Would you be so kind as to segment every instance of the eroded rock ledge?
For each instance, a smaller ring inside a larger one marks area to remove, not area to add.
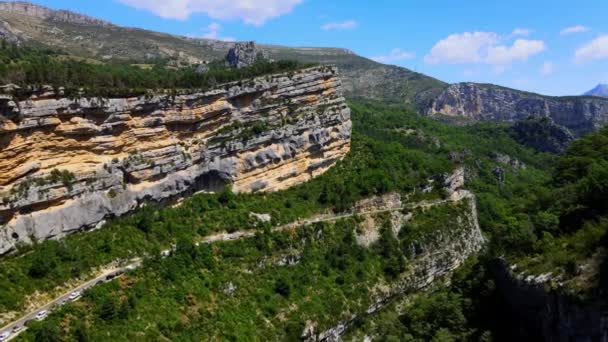
[[[107,218],[125,214],[147,201],[159,201],[200,191],[215,191],[230,183],[236,192],[275,191],[306,181],[322,173],[347,154],[350,148],[351,125],[350,112],[341,93],[341,85],[334,67],[323,66],[227,84],[210,91],[178,95],[163,94],[129,98],[64,98],[50,89],[20,101],[9,95],[0,95],[0,225],[0,253],[7,253],[19,243],[29,243],[34,239],[58,238],[76,231],[94,227]]]

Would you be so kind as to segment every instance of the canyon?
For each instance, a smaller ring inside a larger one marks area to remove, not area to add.
[[[61,237],[74,232],[99,226],[108,218],[123,215],[149,201],[163,201],[201,191],[221,191],[226,185],[236,192],[277,191],[304,182],[324,172],[347,154],[350,147],[351,125],[350,112],[341,93],[341,84],[335,67],[321,66],[283,74],[271,75],[224,85],[212,90],[188,93],[158,94],[127,98],[65,97],[60,89],[44,88],[26,98],[16,98],[7,86],[0,98],[0,174],[0,223],[4,226],[0,232],[0,253],[10,252],[19,244]]]

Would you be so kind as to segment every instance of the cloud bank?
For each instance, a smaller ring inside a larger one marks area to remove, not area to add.
[[[608,35],[603,35],[587,43],[579,48],[575,52],[575,62],[581,63],[591,61],[604,59],[608,59]]]
[[[259,26],[264,24],[268,20],[288,13],[292,11],[294,7],[301,3],[304,0],[192,0],[118,0],[119,2],[138,9],[146,10],[164,18],[183,20],[188,19],[192,14],[199,13],[203,13],[214,19],[232,19],[241,20],[248,24]]]
[[[427,64],[483,64],[492,65],[498,67],[505,67],[510,65],[515,62],[525,62],[531,57],[540,53],[546,50],[546,44],[540,40],[517,39],[511,44],[505,44],[505,38],[496,33],[492,32],[465,32],[463,33],[453,34],[435,44],[430,53],[426,55],[424,59]]]

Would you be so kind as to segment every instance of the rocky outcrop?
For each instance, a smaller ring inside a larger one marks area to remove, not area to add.
[[[433,116],[438,114],[480,120],[488,120],[506,122],[514,122],[526,119],[530,117],[538,118],[549,117],[557,124],[568,128],[577,135],[588,133],[596,130],[608,124],[608,99],[593,97],[549,97],[496,86],[471,83],[459,83],[451,85],[435,98],[424,111],[428,115]]]
[[[254,64],[260,60],[267,60],[268,56],[266,52],[262,50],[257,47],[255,42],[251,41],[252,42],[239,42],[234,45],[229,51],[226,56],[225,60],[228,65],[234,68],[241,68],[250,66]]]
[[[84,15],[65,10],[55,10],[28,2],[22,1],[11,1],[9,2],[0,2],[0,11],[33,17],[38,19],[62,22],[79,25],[86,25],[108,27],[114,26],[112,23],[102,20]]]
[[[584,94],[584,95],[591,96],[604,97],[608,97],[608,84],[598,84],[596,87],[589,91]]]
[[[25,99],[17,99],[10,95],[0,95],[0,225],[0,253],[5,253],[20,243],[59,237],[80,230],[94,227],[107,218],[125,214],[147,201],[160,201],[200,191],[217,191],[229,183],[236,192],[275,191],[306,181],[326,171],[349,152],[351,131],[350,112],[341,94],[341,85],[335,68],[322,66],[284,74],[274,75],[228,84],[210,91],[179,94],[159,94],[129,98],[66,98],[51,90],[43,90]]]
[[[566,342],[608,341],[608,314],[605,297],[599,296],[600,299],[584,303],[556,290],[550,289],[547,283],[551,276],[550,274],[536,276],[523,276],[513,273],[513,267],[509,267],[503,260],[494,264],[494,272],[496,279],[496,287],[503,300],[505,315],[509,325],[508,330],[513,340],[522,338],[526,340]]]

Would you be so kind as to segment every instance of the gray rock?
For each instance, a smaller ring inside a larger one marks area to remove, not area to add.
[[[229,296],[233,296],[237,289],[237,286],[235,285],[231,282],[229,282],[225,287],[223,291],[224,293],[225,294]]]
[[[233,48],[230,49],[225,58],[228,65],[234,68],[240,68],[247,67],[252,65],[256,62],[260,60],[267,60],[268,56],[266,52],[262,50],[257,47],[255,42],[251,41],[249,42],[240,42],[235,44]]]
[[[592,292],[596,299],[583,300],[569,294],[571,290],[566,288],[554,280],[551,274],[531,275],[524,277],[515,273],[515,268],[509,265],[504,261],[494,263],[491,271],[494,275],[497,292],[503,300],[501,317],[508,319],[513,338],[524,340],[551,341],[573,341],[577,342],[592,341],[608,341],[608,313],[605,309],[607,297],[600,292]]]
[[[267,223],[271,221],[272,219],[271,215],[269,214],[260,214],[251,212],[250,215],[250,216],[258,221],[263,223]]]

